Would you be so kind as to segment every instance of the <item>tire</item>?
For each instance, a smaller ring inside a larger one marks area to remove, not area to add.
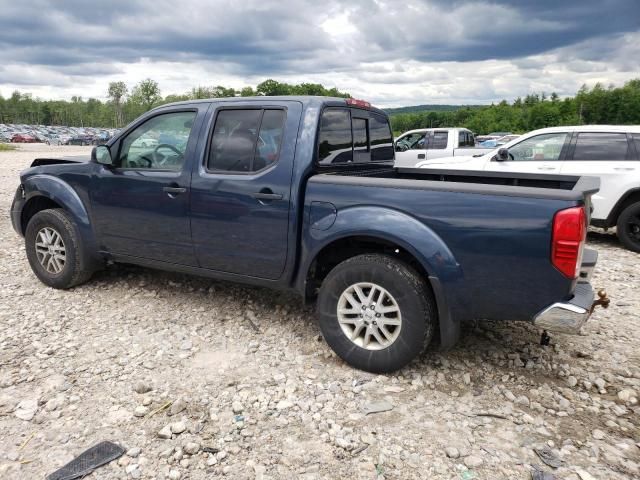
[[[389,256],[378,254],[364,254],[349,259],[336,266],[323,281],[317,301],[317,313],[322,334],[335,353],[353,367],[373,373],[388,373],[404,367],[425,350],[431,341],[437,320],[437,312],[433,295],[425,280],[408,265]],[[355,312],[361,311],[360,296],[355,288],[359,283],[362,296],[368,296],[375,287],[374,297],[383,298],[382,305],[386,312],[379,312],[380,305],[375,302],[364,302],[368,308],[363,310],[365,317]],[[400,325],[387,325],[385,335],[380,324],[374,325],[382,318]],[[378,336],[385,341],[380,343],[376,337],[368,333],[368,329],[377,330]],[[354,341],[349,338],[359,332]],[[369,335],[368,346],[364,343]]]
[[[617,223],[617,235],[621,243],[628,249],[636,252],[640,252],[640,202],[636,202],[626,207],[619,215]]]
[[[91,277],[93,271],[87,268],[81,240],[77,229],[67,213],[61,209],[48,209],[36,213],[28,223],[25,234],[25,244],[27,256],[32,270],[41,282],[48,286],[58,289],[67,289],[85,282]],[[64,261],[52,261],[50,254],[44,256],[36,251],[36,241],[41,245],[39,251],[43,251],[47,243],[53,243],[53,252],[60,252],[60,244],[64,251]],[[56,234],[60,237],[60,242],[57,242]],[[41,263],[42,259],[45,264]]]

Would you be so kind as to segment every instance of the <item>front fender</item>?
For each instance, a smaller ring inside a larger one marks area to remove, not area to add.
[[[36,174],[22,179],[22,186],[24,190],[24,198],[19,212],[14,213],[22,220],[23,212],[28,211],[29,203],[40,197],[44,197],[54,202],[68,213],[78,229],[80,236],[80,240],[83,244],[85,253],[88,261],[93,258],[97,251],[95,238],[87,207],[73,187],[61,179],[54,176],[43,174]],[[20,228],[24,230],[20,221]],[[24,235],[25,231],[19,232]]]
[[[74,189],[68,184],[59,178],[48,175],[38,174],[29,177],[23,182],[23,186],[25,194],[25,206],[33,198],[39,196],[43,196],[57,203],[71,215],[79,228],[90,228],[90,219],[86,208],[82,201]]]
[[[304,230],[300,275],[297,282],[298,288],[303,290],[308,272],[314,260],[323,249],[335,241],[350,237],[372,237],[391,242],[401,247],[417,260],[428,274],[438,305],[442,346],[449,347],[458,339],[460,319],[466,316],[469,300],[462,287],[463,279],[463,270],[451,251],[439,236],[426,225],[410,215],[393,209],[376,206],[359,206],[344,209],[335,213],[335,220],[329,228],[321,229],[308,225]]]

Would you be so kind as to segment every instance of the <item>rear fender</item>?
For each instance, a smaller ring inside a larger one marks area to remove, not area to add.
[[[327,215],[335,215],[335,222],[327,229],[305,228],[302,253],[300,275],[297,282],[298,289],[304,291],[306,278],[314,260],[323,248],[338,240],[350,237],[367,237],[379,239],[396,244],[415,258],[427,273],[436,299],[439,314],[441,341],[443,348],[450,348],[459,338],[459,323],[468,305],[465,291],[462,287],[463,275],[461,267],[447,246],[434,231],[414,217],[393,209],[369,206],[361,206],[344,209]]]

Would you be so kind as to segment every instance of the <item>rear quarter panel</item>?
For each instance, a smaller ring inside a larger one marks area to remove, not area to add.
[[[457,319],[527,320],[549,304],[572,296],[573,282],[565,278],[550,262],[552,219],[558,210],[576,205],[571,201],[431,190],[358,185],[336,185],[314,182],[312,178],[307,187],[306,207],[313,201],[333,203],[337,211],[336,220],[330,228],[323,230],[311,229],[306,214],[302,248],[303,254],[302,267],[325,245],[342,236],[364,234],[396,241],[414,251],[430,276],[436,276],[442,285],[453,317]],[[389,212],[395,212],[393,221],[389,221]],[[360,215],[349,215],[356,208]]]

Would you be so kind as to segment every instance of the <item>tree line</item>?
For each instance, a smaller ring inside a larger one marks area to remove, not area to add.
[[[540,128],[565,125],[598,124],[640,124],[640,79],[634,79],[619,87],[610,86],[605,88],[600,82],[591,88],[583,86],[574,97],[560,98],[556,93],[546,94],[531,94],[510,103],[504,100],[499,103],[481,107],[475,106],[461,107],[454,111],[424,111],[391,115],[391,121],[394,132],[399,133],[412,129],[436,127],[466,127],[480,135],[495,131],[510,131],[516,133],[522,133]]]
[[[102,101],[94,98],[84,99],[80,96],[73,96],[70,101],[64,100],[45,100],[34,98],[31,94],[14,91],[8,99],[0,95],[0,123],[9,124],[32,124],[99,127],[108,128],[120,128],[150,109],[163,104],[179,101],[210,98],[263,95],[267,96],[284,95],[316,95],[348,98],[349,94],[334,88],[327,88],[320,84],[309,83],[289,84],[270,79],[263,81],[254,88],[249,86],[239,89],[222,86],[198,86],[181,95],[171,94],[163,97],[157,82],[151,79],[145,79],[129,89],[125,82],[110,82],[107,91],[108,101]]]
[[[412,129],[434,127],[466,127],[479,134],[495,131],[510,131],[519,133],[550,126],[586,124],[640,124],[640,78],[628,82],[621,87],[605,86],[599,83],[591,88],[584,86],[574,96],[561,99],[556,93],[531,94],[510,103],[505,100],[498,103],[485,106],[448,106],[444,109],[426,105],[424,111],[413,111],[414,107],[402,109],[390,109],[392,129],[397,133]],[[108,101],[74,96],[69,100],[44,100],[33,98],[31,94],[16,91],[8,98],[0,97],[0,123],[36,124],[101,127],[106,128],[121,127],[153,107],[171,102],[195,99],[263,95],[318,95],[340,97],[350,97],[348,93],[313,83],[287,84],[269,78],[256,86],[238,89],[222,86],[207,87],[203,86],[196,87],[181,95],[172,94],[163,97],[156,81],[147,78],[130,89],[124,82],[111,82],[107,91]]]

